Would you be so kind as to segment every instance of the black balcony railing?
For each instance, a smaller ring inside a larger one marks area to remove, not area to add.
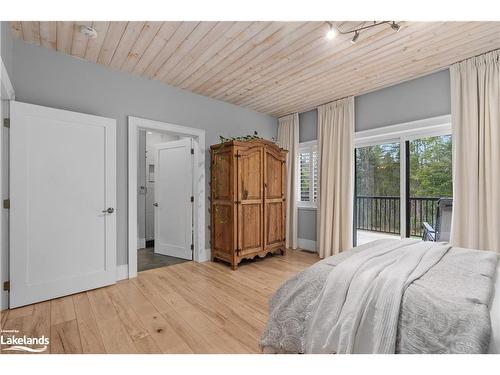
[[[400,197],[394,196],[356,196],[356,229],[395,234],[400,234]],[[407,219],[409,222],[409,232],[410,236],[422,237],[422,226],[423,222],[427,222],[434,226],[437,218],[437,203],[440,198],[432,197],[411,197],[409,203],[409,212],[407,212]]]

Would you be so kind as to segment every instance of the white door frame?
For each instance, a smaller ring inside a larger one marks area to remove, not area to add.
[[[9,276],[9,255],[8,236],[8,212],[0,212],[0,311],[8,308],[8,292],[3,290],[2,283],[8,280]],[[0,121],[3,121],[3,118],[9,118],[10,114],[10,101],[15,100],[15,92],[2,59],[0,55],[0,117]],[[5,153],[9,151],[3,149],[4,142],[4,136],[8,140],[8,129],[4,127],[0,122],[0,200],[8,199],[8,159]],[[7,238],[3,238],[4,228],[5,232]],[[4,274],[3,270],[7,271]]]
[[[202,262],[208,260],[210,255],[205,248],[205,130],[177,125],[158,121],[128,116],[128,250],[129,278],[137,277],[137,196],[138,192],[137,187],[137,139],[139,130],[174,133],[180,136],[187,136],[196,140],[195,144],[193,177],[193,189],[195,200],[193,217],[195,230],[194,233],[194,241],[193,260],[197,262]]]

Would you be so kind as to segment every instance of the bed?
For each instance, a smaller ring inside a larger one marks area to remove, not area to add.
[[[400,240],[384,239],[360,246],[320,261],[285,282],[271,298],[269,318],[260,342],[263,353],[319,353],[323,354],[370,353],[500,353],[500,287],[498,253],[453,247],[446,243],[425,242],[411,239]]]

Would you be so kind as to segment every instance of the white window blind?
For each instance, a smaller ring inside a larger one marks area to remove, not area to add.
[[[299,186],[298,193],[298,207],[316,207],[318,178],[318,159],[317,144],[314,140],[314,142],[301,143],[299,146],[299,162],[297,163],[299,170],[297,174],[299,179],[298,186]]]

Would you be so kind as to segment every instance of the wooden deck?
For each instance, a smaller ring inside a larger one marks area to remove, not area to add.
[[[362,245],[376,240],[383,239],[399,239],[401,238],[399,234],[392,234],[377,232],[375,231],[357,230],[357,246]]]
[[[318,255],[301,251],[289,251],[285,256],[270,256],[264,259],[244,263],[234,272],[225,264],[208,262],[204,263],[189,262],[139,273],[137,278],[123,281],[111,286],[3,312],[1,325],[4,330],[18,330],[17,336],[27,335],[37,337],[44,335],[50,338],[49,353],[259,353],[258,341],[268,318],[268,301],[273,292],[288,278],[319,260]]]

